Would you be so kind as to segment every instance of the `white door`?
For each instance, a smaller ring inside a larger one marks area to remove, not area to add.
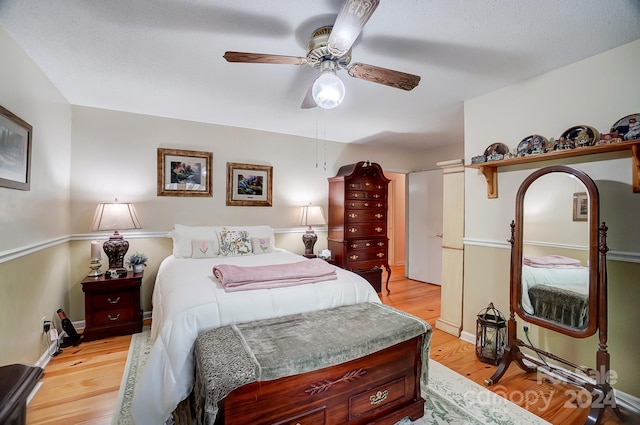
[[[443,221],[443,174],[441,169],[417,172],[408,174],[407,192],[408,196],[408,224],[407,228],[408,242],[407,263],[406,267],[407,275],[410,279],[441,285],[442,279],[442,243]]]

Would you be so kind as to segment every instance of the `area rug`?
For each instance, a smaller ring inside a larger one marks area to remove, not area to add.
[[[470,424],[477,425],[539,425],[550,424],[522,408],[449,369],[434,360],[429,360],[429,384],[423,391],[425,401],[425,416],[413,422],[406,418],[395,425],[466,425]],[[146,364],[151,345],[149,328],[145,327],[142,333],[133,335],[116,405],[112,419],[112,425],[133,425],[130,414],[135,386]]]

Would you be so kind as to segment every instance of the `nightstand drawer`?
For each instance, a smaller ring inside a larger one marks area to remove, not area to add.
[[[132,309],[134,295],[132,291],[121,291],[119,292],[101,294],[95,294],[91,296],[91,303],[94,311],[107,310],[122,309],[127,308]]]
[[[120,309],[115,309],[95,312],[92,314],[93,322],[93,326],[110,325],[115,325],[124,322],[132,321],[134,318],[134,311],[130,308],[122,308]]]
[[[349,403],[349,418],[352,420],[361,416],[369,414],[376,409],[382,408],[388,404],[410,397],[411,395],[407,393],[408,386],[406,382],[406,376],[403,376],[390,382],[385,383],[374,388],[363,392],[350,398]]]

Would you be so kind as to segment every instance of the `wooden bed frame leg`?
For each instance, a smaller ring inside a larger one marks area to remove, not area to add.
[[[390,294],[389,283],[390,278],[391,274],[391,269],[389,265],[390,264],[386,264],[384,265],[387,272],[386,287],[387,294]]]

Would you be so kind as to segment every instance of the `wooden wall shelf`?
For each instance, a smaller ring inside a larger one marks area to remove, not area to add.
[[[509,166],[575,157],[620,151],[629,151],[632,158],[632,184],[633,192],[640,193],[640,140],[634,140],[617,143],[580,148],[568,150],[552,151],[547,153],[487,162],[465,165],[469,168],[477,168],[484,175],[487,182],[487,197],[491,199],[498,197],[498,186],[497,184],[499,167]]]

